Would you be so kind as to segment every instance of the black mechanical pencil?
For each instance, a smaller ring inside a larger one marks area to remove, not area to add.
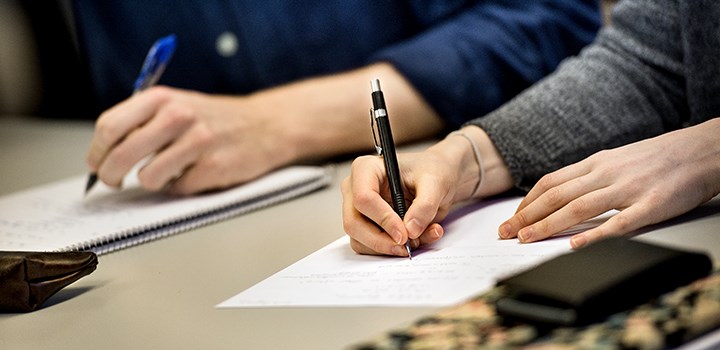
[[[380,147],[376,146],[379,154],[383,157],[390,188],[393,208],[400,217],[403,220],[406,212],[406,206],[402,184],[394,142],[389,121],[383,93],[381,89],[379,79],[375,79],[371,81],[372,94],[371,95],[373,104],[372,115],[377,126],[380,142]],[[409,238],[405,245],[407,251],[410,259],[412,258]]]

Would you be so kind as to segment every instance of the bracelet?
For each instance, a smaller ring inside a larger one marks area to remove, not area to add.
[[[461,131],[457,130],[450,133],[448,136],[456,135],[461,136],[467,140],[470,144],[472,148],[475,159],[479,167],[480,178],[477,183],[470,198],[475,198],[478,194],[479,190],[480,190],[485,179],[484,169],[482,159],[480,155],[480,151],[478,147],[475,142],[471,138],[471,137]]]

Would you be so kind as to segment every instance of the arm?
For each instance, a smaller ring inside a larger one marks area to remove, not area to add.
[[[382,50],[373,57],[372,61],[388,61],[402,73],[443,119],[453,126],[458,127],[470,118],[485,114],[495,109],[518,93],[554,70],[565,57],[575,54],[593,39],[600,24],[599,6],[597,1],[574,0],[520,1],[480,1],[464,10],[449,17],[442,22],[433,24],[421,23],[429,29],[410,39]],[[432,5],[412,3],[422,22],[423,13],[433,13]]]
[[[650,1],[631,1],[618,4],[614,12],[613,26],[602,31],[594,44],[585,49],[579,57],[567,61],[554,73],[489,115],[471,122],[485,130],[499,150],[510,169],[516,186],[527,190],[542,176],[561,167],[578,161],[602,149],[616,147],[681,127],[687,120],[687,102],[684,94],[683,57],[676,9]]]
[[[380,77],[388,90],[388,105],[394,116],[392,123],[403,127],[394,127],[397,142],[401,143],[434,135],[443,127],[442,121],[413,85],[389,63],[376,63],[363,68],[336,75],[304,80],[241,97],[213,96],[166,88],[151,89],[120,104],[100,116],[88,156],[88,166],[107,184],[117,186],[131,167],[141,159],[154,154],[151,162],[139,173],[141,185],[152,190],[166,188],[177,193],[192,193],[242,183],[283,165],[303,160],[328,157],[371,148],[369,137],[356,131],[369,123],[365,107],[369,105],[367,87],[370,79]],[[463,69],[435,74],[467,74]],[[514,14],[530,12],[521,5],[513,5],[519,9]]]
[[[493,148],[503,162],[507,176],[502,178],[521,188],[528,188],[544,174],[606,148],[660,134],[682,126],[688,115],[684,92],[681,44],[676,11],[652,2],[628,1],[616,10],[615,27],[608,30],[579,58],[566,63],[556,73],[493,113],[472,123],[481,126],[488,140],[481,149]],[[521,241],[530,242],[545,238],[577,223],[614,208],[624,210],[606,225],[580,235],[572,241],[575,246],[608,234],[618,234],[680,214],[718,194],[716,142],[711,137],[717,133],[715,122],[609,152],[605,152],[543,178],[536,188],[532,190],[515,215],[498,229],[502,238],[519,236]],[[402,227],[384,211],[380,211],[379,187],[363,190],[361,186],[383,181],[380,175],[368,176],[363,169],[354,170],[350,184],[358,172],[361,181],[354,186],[344,186],[344,199],[358,209],[356,213],[346,207],[344,214],[347,232],[353,239],[363,243],[370,250],[378,251],[377,237],[371,237],[355,230],[361,216],[380,225],[387,233]],[[412,182],[421,170],[442,180],[461,178],[451,170],[439,170],[426,165],[427,170],[410,164],[411,179],[406,181],[410,191],[417,194],[410,207],[446,208],[455,201],[456,186],[440,181],[437,189]],[[683,164],[671,180],[677,187],[650,180],[660,176],[675,164]],[[647,172],[622,173],[623,164],[633,167],[659,161],[662,166],[648,167]],[[430,211],[422,222],[428,223],[444,218]],[[459,162],[440,163],[443,167],[458,170]],[[426,196],[436,192],[453,194]],[[667,147],[678,151],[666,154]],[[683,193],[689,187],[700,189]],[[681,201],[672,203],[676,195]],[[453,158],[446,151],[444,157]],[[496,189],[509,188],[507,184]]]
[[[152,159],[139,173],[140,182],[146,189],[159,190],[170,184],[169,191],[183,194],[224,187],[247,181],[285,164],[372,148],[367,110],[365,106],[369,106],[369,81],[379,76],[389,91],[387,103],[394,116],[392,123],[403,126],[394,128],[399,143],[432,135],[441,129],[442,122],[407,81],[388,64],[377,64],[337,75],[305,80],[241,97],[216,96],[164,87],[153,88],[136,95],[103,113],[98,120],[87,160],[91,171],[96,171],[103,182],[118,187],[124,176],[140,160],[152,154]]]
[[[492,137],[510,168],[517,186],[527,188],[540,178],[522,203],[515,215],[500,226],[499,235],[505,238],[517,237],[525,243],[546,238],[576,224],[612,209],[621,211],[601,226],[573,237],[571,244],[576,248],[605,236],[623,234],[683,213],[703,203],[718,193],[717,174],[717,143],[712,136],[718,132],[716,120],[678,131],[671,131],[687,125],[692,117],[687,100],[684,62],[687,43],[682,40],[678,8],[652,2],[628,1],[617,6],[613,23],[617,26],[601,34],[597,42],[578,59],[568,63],[548,79],[485,119],[477,121]],[[599,153],[541,178],[540,176],[606,148],[611,148],[661,134],[654,138]]]

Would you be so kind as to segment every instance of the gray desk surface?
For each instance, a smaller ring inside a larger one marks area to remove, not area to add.
[[[27,314],[0,314],[0,349],[162,348],[171,349],[215,349],[228,348],[259,349],[339,349],[433,312],[433,308],[308,308],[214,309],[215,305],[258,282],[342,236],[339,183],[349,172],[349,162],[337,163],[334,183],[330,187],[295,200],[184,233],[99,257],[98,270],[57,294],[41,310]],[[0,195],[86,172],[84,158],[94,128],[90,122],[54,121],[0,116]],[[716,260],[720,257],[720,204],[716,201],[667,224],[653,228],[641,238],[691,248],[710,250]]]

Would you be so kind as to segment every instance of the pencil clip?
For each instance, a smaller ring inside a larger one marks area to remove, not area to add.
[[[370,119],[370,124],[373,135],[373,140],[377,154],[382,156],[382,147],[379,146],[379,144],[375,130],[375,124],[373,114],[373,109],[371,108],[369,109]]]

